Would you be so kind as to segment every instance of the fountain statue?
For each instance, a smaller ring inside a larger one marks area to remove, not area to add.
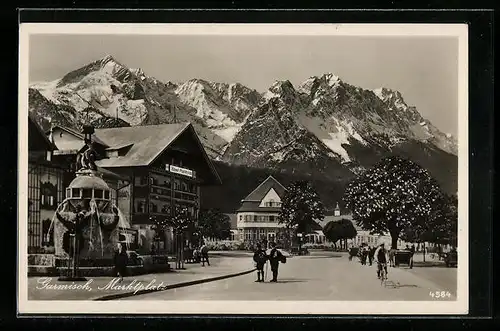
[[[95,153],[90,138],[85,138],[87,149],[77,157],[77,166],[76,176],[66,189],[66,199],[57,207],[47,236],[54,235],[55,257],[67,261],[68,275],[59,279],[66,280],[84,280],[78,274],[79,263],[83,260],[108,260],[111,265],[113,254],[119,240],[120,227],[123,223],[122,216],[118,209],[111,200],[111,190],[98,171],[95,162]]]

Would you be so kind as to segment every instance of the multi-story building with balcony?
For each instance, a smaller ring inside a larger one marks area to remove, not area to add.
[[[57,148],[45,135],[41,128],[30,115],[28,118],[28,181],[27,185],[28,199],[28,218],[27,222],[28,228],[28,236],[27,240],[29,253],[36,253],[42,251],[43,248],[51,244],[46,242],[44,234],[48,231],[54,213],[58,205],[64,198],[64,187],[63,182],[65,171],[64,165],[53,159],[53,153]]]
[[[270,176],[265,180],[245,198],[241,202],[241,206],[237,211],[237,235],[240,241],[249,243],[253,243],[265,241],[270,242],[276,242],[280,239],[280,235],[284,233],[285,224],[278,224],[278,218],[281,207],[281,201],[286,190],[284,186],[277,181],[274,177]]]
[[[175,244],[171,227],[161,234],[158,241],[153,227],[155,219],[169,219],[178,207],[184,207],[196,219],[200,205],[200,187],[204,185],[217,185],[221,183],[220,178],[205,151],[194,129],[190,123],[181,124],[172,124],[96,129],[92,138],[95,149],[100,154],[96,164],[101,170],[116,174],[131,184],[120,187],[116,192],[116,203],[130,227],[137,231],[137,242],[138,250],[149,251],[154,241],[158,244],[157,250],[173,251]],[[63,132],[52,130],[52,136],[55,142],[69,150],[79,150],[82,137],[64,128]]]

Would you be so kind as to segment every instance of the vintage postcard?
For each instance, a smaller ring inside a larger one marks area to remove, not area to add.
[[[19,105],[18,313],[111,314],[149,313],[182,314],[466,314],[468,310],[468,58],[467,25],[297,24],[62,24],[20,24]]]

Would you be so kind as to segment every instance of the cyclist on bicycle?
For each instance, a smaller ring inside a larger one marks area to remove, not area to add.
[[[380,274],[381,272],[383,266],[385,271],[386,276],[388,273],[387,269],[387,265],[388,257],[387,258],[388,253],[386,249],[385,248],[385,244],[383,243],[381,244],[380,244],[375,253],[374,256],[377,262],[377,277],[380,278],[381,276]]]

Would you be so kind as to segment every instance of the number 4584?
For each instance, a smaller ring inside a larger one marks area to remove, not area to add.
[[[428,294],[433,298],[449,298],[451,297],[451,293],[448,291],[436,291],[432,292],[432,291]]]

